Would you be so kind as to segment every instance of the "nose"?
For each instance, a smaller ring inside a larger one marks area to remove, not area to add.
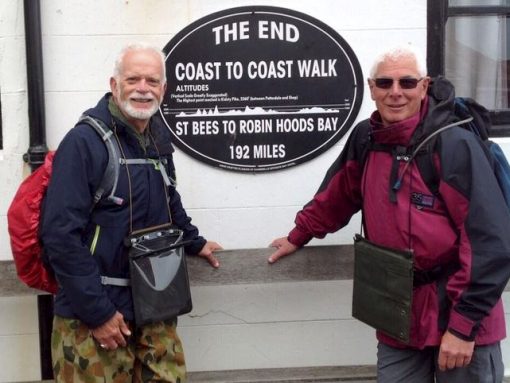
[[[398,80],[394,80],[390,89],[390,93],[393,95],[397,95],[402,93],[402,88],[401,88]]]
[[[137,83],[136,90],[139,92],[145,93],[149,91],[149,88],[146,80],[144,79],[140,79]]]

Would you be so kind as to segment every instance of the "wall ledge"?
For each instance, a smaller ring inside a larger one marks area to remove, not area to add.
[[[291,256],[286,257],[271,265],[266,260],[274,250],[273,248],[253,249],[225,250],[217,253],[221,268],[213,269],[204,259],[193,256],[186,257],[191,286],[250,284],[278,282],[317,281],[345,279],[352,279],[353,263],[353,245],[339,245],[337,246],[306,246]],[[26,287],[17,277],[13,261],[0,261],[0,297],[44,294],[40,291]]]
[[[267,259],[275,249],[270,248],[225,250],[216,253],[221,267],[215,270],[204,259],[194,256],[188,256],[187,261],[190,284],[196,286],[256,284],[278,282],[325,281],[330,280],[351,280],[353,275],[354,251],[353,245],[331,245],[327,246],[306,246],[294,254],[281,259],[274,264],[268,264]],[[0,261],[0,297],[45,294],[39,290],[28,288],[18,279],[13,261]],[[510,291],[510,283],[506,286],[505,291]]]

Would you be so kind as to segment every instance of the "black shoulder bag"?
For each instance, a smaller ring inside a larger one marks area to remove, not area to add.
[[[169,224],[134,232],[126,239],[126,243],[129,247],[129,263],[135,319],[137,326],[175,318],[192,310],[192,301],[184,251],[184,246],[187,242],[182,241],[183,231],[174,229]]]

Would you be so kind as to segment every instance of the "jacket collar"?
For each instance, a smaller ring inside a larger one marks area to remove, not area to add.
[[[409,146],[410,141],[417,127],[422,120],[428,109],[428,101],[426,97],[421,104],[420,111],[414,115],[406,119],[387,126],[383,126],[380,114],[378,111],[373,112],[370,119],[370,124],[372,128],[372,136],[375,142],[383,144]]]
[[[370,124],[372,128],[372,135],[375,141],[380,143],[387,144],[407,146],[413,146],[420,142],[434,131],[443,126],[451,122],[455,118],[454,113],[454,103],[455,93],[453,85],[445,78],[440,76],[431,80],[426,97],[422,103],[419,113],[407,119],[383,128],[379,112],[375,111],[370,118]]]

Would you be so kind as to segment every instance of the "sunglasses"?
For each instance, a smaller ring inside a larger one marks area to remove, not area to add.
[[[418,83],[423,79],[423,77],[419,79],[409,77],[405,77],[397,80],[401,89],[412,89],[416,88]],[[390,78],[375,78],[374,80],[375,86],[381,89],[390,89],[393,85],[394,79]]]

